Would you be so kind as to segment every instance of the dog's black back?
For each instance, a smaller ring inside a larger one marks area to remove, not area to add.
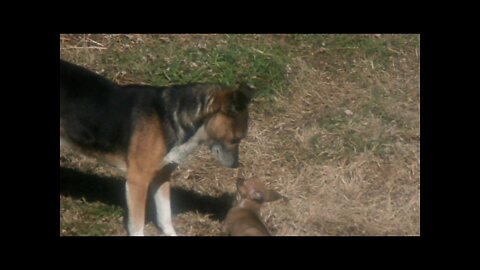
[[[131,126],[132,110],[135,105],[136,97],[132,92],[134,90],[121,90],[120,86],[88,70],[61,60],[60,61],[60,112],[61,124],[69,138],[80,146],[89,149],[93,149],[104,152],[118,152],[126,149],[132,127]]]
[[[60,111],[61,125],[67,137],[76,144],[84,148],[109,153],[126,153],[135,123],[142,117],[154,114],[162,121],[166,143],[169,149],[176,144],[181,144],[190,138],[201,123],[195,123],[192,119],[199,119],[194,115],[198,111],[204,111],[207,105],[206,97],[210,89],[222,89],[218,86],[207,84],[193,84],[168,87],[161,87],[142,85],[119,85],[82,67],[60,60]]]

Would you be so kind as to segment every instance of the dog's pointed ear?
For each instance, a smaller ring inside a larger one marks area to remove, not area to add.
[[[209,97],[207,112],[210,113],[214,113],[220,111],[230,116],[234,116],[245,109],[248,105],[253,97],[255,92],[254,88],[251,87],[244,83],[241,83],[235,90],[221,91],[216,92]]]
[[[255,95],[256,90],[247,84],[243,82],[238,84],[237,90],[233,92],[233,102],[235,107],[237,111],[241,111],[247,107],[247,106],[251,101]]]
[[[277,192],[273,190],[268,190],[265,195],[265,202],[269,202],[278,200],[284,198],[284,196],[283,196]]]
[[[214,113],[218,112],[221,108],[225,98],[224,97],[223,93],[219,92],[217,92],[210,95],[207,102],[207,113],[211,114]]]
[[[244,82],[240,82],[237,91],[246,97],[246,102],[248,103],[252,100],[255,95],[256,91],[256,89],[250,86],[246,83]]]

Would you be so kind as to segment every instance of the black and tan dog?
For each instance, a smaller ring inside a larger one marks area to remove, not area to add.
[[[234,89],[222,85],[208,84],[196,84],[167,87],[160,87],[141,85],[119,85],[82,67],[60,60],[60,146],[75,149],[84,154],[100,158],[124,171],[126,175],[126,191],[128,210],[128,235],[143,235],[148,190],[152,188],[157,214],[157,223],[166,235],[176,235],[171,219],[170,192],[170,174],[175,167],[199,145],[207,145],[211,150],[212,154],[223,166],[231,168],[238,167],[239,142],[246,136],[248,117],[247,107],[254,93],[253,89],[243,84]]]

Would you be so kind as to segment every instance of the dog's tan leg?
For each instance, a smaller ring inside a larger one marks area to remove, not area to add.
[[[149,181],[142,180],[140,176],[129,176],[127,180],[126,186],[128,213],[128,232],[130,236],[144,236],[144,230],[146,202],[148,190],[148,185]]]
[[[161,162],[165,155],[165,146],[162,129],[159,121],[156,117],[145,118],[140,120],[131,139],[128,156],[127,190],[128,215],[129,219],[128,226],[129,235],[143,235],[145,217],[146,205],[149,187],[152,182],[156,178]]]

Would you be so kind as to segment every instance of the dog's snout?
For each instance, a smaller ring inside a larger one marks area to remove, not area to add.
[[[238,148],[230,149],[226,146],[222,144],[216,143],[218,144],[213,144],[211,147],[211,152],[216,159],[225,167],[230,168],[238,168],[240,164],[239,165],[238,156]]]

